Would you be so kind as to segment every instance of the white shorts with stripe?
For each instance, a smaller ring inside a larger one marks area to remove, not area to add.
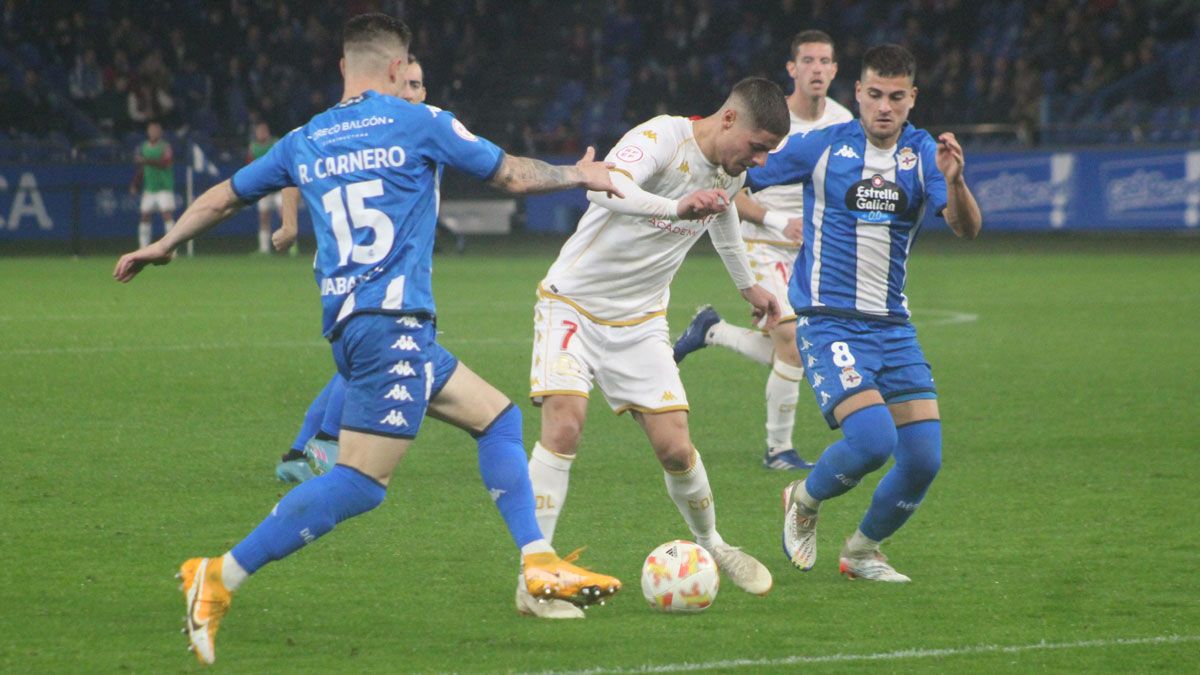
[[[665,315],[658,314],[636,322],[606,322],[589,316],[587,312],[567,301],[543,297],[535,305],[530,398],[539,406],[546,395],[563,395],[588,396],[594,381],[616,414],[631,410],[654,413],[689,409],[686,395],[674,359]]]
[[[780,304],[782,321],[795,321],[796,314],[788,299],[788,286],[796,258],[800,250],[798,246],[783,246],[757,240],[744,240],[749,264],[757,282],[767,290],[776,296]]]

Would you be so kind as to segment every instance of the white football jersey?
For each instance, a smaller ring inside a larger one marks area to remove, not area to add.
[[[736,234],[736,208],[700,221],[618,214],[593,203],[582,217],[575,233],[570,237],[539,287],[541,295],[568,301],[597,322],[627,326],[664,314],[668,304],[670,283],[690,249],[717,219],[726,219]],[[670,199],[679,199],[699,189],[723,189],[731,200],[744,183],[745,173],[734,178],[704,157],[693,134],[692,121],[684,117],[660,115],[628,131],[605,158],[647,192]]]
[[[803,184],[770,187],[758,192],[753,193],[753,199],[768,210],[785,214],[790,218],[803,217]],[[791,113],[791,125],[789,135],[811,131],[846,122],[854,119],[851,112],[832,98],[826,98],[824,114],[816,121],[804,120]],[[748,242],[770,244],[779,246],[798,247],[798,243],[788,239],[781,228],[742,220],[743,239]],[[774,152],[778,152],[788,141],[786,138]]]

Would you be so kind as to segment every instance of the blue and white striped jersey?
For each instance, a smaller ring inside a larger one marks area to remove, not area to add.
[[[939,216],[947,203],[946,180],[936,165],[936,141],[926,132],[906,123],[894,148],[882,150],[870,144],[859,120],[852,121],[789,137],[783,147],[772,153],[764,167],[748,170],[746,185],[754,191],[781,184],[804,183],[804,246],[796,261],[789,287],[789,300],[799,315],[819,313],[902,322],[910,318],[905,291],[907,259],[924,211],[932,207]]]
[[[487,140],[474,136],[449,112],[370,91],[314,116],[307,124],[287,134],[262,157],[239,170],[230,185],[241,200],[252,202],[285,186],[298,186],[311,213],[318,245],[313,271],[321,294],[324,334],[329,338],[341,322],[353,314],[368,312],[434,316],[435,306],[432,291],[432,250],[437,218],[440,166],[445,164],[487,181],[502,163],[504,152]]]

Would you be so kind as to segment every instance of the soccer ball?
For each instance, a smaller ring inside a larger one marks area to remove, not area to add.
[[[682,540],[677,540],[660,545],[648,555],[643,566],[641,580],[643,595],[651,606],[661,611],[671,613],[697,613],[709,607],[716,598],[720,581],[717,566],[709,552],[697,544]]]

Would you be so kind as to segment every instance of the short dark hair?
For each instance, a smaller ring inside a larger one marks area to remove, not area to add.
[[[791,124],[790,115],[782,89],[776,83],[761,77],[748,77],[738,82],[733,88],[729,99],[738,99],[749,114],[749,122],[756,128],[765,130],[775,135],[784,136],[788,135]]]
[[[347,20],[343,28],[343,51],[356,47],[363,47],[391,39],[399,42],[403,48],[407,48],[411,41],[412,35],[411,31],[403,21],[382,13],[368,13],[355,16]]]
[[[831,36],[824,31],[813,29],[809,29],[797,33],[793,38],[791,44],[790,60],[794,59],[797,51],[801,45],[805,44],[816,43],[828,44],[831,48],[833,56],[833,61],[837,62],[837,56],[836,47]]]
[[[915,81],[916,63],[913,54],[905,48],[897,44],[889,43],[872,47],[865,52],[862,59],[861,77],[865,77],[867,70],[872,70],[879,76],[886,77],[907,76]]]

